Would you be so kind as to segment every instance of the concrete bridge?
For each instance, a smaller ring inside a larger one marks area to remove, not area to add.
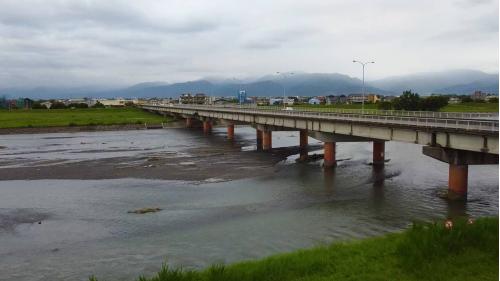
[[[300,131],[300,159],[305,160],[308,154],[308,136],[324,142],[324,168],[336,167],[336,142],[373,142],[373,166],[385,165],[385,141],[398,141],[423,145],[423,154],[449,164],[449,199],[467,199],[468,165],[498,164],[498,140],[499,126],[497,113],[450,113],[411,111],[345,110],[339,109],[317,110],[310,108],[285,108],[245,106],[171,105],[143,105],[142,109],[186,119],[186,127],[192,127],[195,122],[202,122],[204,133],[210,134],[214,123],[227,125],[227,136],[230,140],[234,138],[234,124],[247,124],[255,128],[257,149],[265,151],[272,149],[272,131],[292,130]]]

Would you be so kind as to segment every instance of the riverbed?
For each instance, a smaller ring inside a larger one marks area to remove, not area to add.
[[[469,191],[467,203],[445,201],[439,195],[447,186],[448,168],[446,164],[422,155],[420,145],[392,142],[386,143],[386,164],[384,168],[371,167],[371,143],[337,143],[338,166],[333,170],[323,171],[320,161],[296,164],[298,137],[297,132],[273,132],[273,153],[255,151],[255,130],[249,127],[236,127],[236,141],[227,141],[223,128],[214,128],[214,135],[204,136],[199,130],[179,129],[15,135],[2,136],[0,142],[0,280],[85,280],[93,274],[104,280],[133,280],[140,274],[148,275],[157,271],[163,262],[188,268],[201,268],[214,263],[228,263],[259,258],[274,254],[332,242],[378,235],[403,229],[415,220],[430,220],[465,215],[476,217],[498,214],[498,166],[470,166],[469,171]],[[134,214],[128,211],[146,207],[162,208],[158,213]],[[308,139],[313,149],[309,154],[321,153],[319,141]]]

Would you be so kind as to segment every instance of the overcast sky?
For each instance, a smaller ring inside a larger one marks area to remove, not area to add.
[[[498,73],[498,2],[494,0],[370,0],[238,1],[233,0],[187,1],[115,1],[111,0],[79,1],[46,0],[42,1],[0,0],[0,88],[18,86],[130,85],[138,82],[153,81],[173,82],[198,79],[209,76],[242,78],[274,73],[278,71],[337,72],[360,77],[361,67],[352,63],[353,58],[377,61],[367,70],[367,80],[395,75],[452,69],[473,69]]]

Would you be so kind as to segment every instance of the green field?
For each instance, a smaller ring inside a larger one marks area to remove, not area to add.
[[[279,280],[294,281],[359,280],[397,280],[401,281],[410,280],[492,280],[497,281],[499,277],[498,270],[498,218],[482,218],[470,224],[465,219],[454,221],[453,229],[446,229],[442,223],[428,224],[418,223],[406,231],[375,238],[335,244],[273,256],[257,261],[244,262],[226,266],[222,265],[215,265],[202,271],[194,271],[170,268],[166,266],[154,277],[139,277],[140,281],[212,280],[223,281],[256,281]],[[98,280],[92,276],[90,280]]]
[[[450,104],[441,109],[441,111],[446,112],[499,112],[499,104],[497,103],[487,103],[467,102],[469,103],[451,104]]]
[[[130,124],[142,124],[146,123],[157,124],[164,122],[168,122],[170,119],[135,108],[128,108],[105,108],[73,109],[58,109],[14,110],[10,111],[4,110],[0,110],[0,128],[44,127],[65,126],[76,126]]]

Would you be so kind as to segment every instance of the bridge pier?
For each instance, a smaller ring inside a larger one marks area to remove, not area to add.
[[[193,126],[193,118],[191,117],[187,117],[186,120],[186,128],[192,128]]]
[[[373,165],[384,165],[385,161],[385,141],[373,141]]]
[[[228,125],[227,126],[227,137],[229,140],[233,140],[234,138],[234,124],[230,124]]]
[[[323,165],[325,168],[334,167],[336,166],[336,143],[334,142],[324,142],[324,161]]]
[[[203,123],[203,132],[206,134],[211,134],[212,130],[212,124],[210,120],[204,120]]]
[[[468,151],[439,147],[429,146],[423,146],[423,154],[449,164],[448,191],[448,198],[454,200],[467,200],[468,182],[468,165],[498,164],[498,155],[480,152]]]
[[[448,184],[449,196],[461,198],[466,198],[468,189],[468,165],[458,165],[449,163],[449,179]]]
[[[262,130],[256,129],[256,146],[258,151],[264,150],[263,149],[263,134]]]
[[[263,130],[265,131],[262,131],[262,147],[264,151],[267,151],[272,149],[272,131],[268,130]]]
[[[308,135],[307,130],[300,130],[300,160],[306,160],[308,156]]]

